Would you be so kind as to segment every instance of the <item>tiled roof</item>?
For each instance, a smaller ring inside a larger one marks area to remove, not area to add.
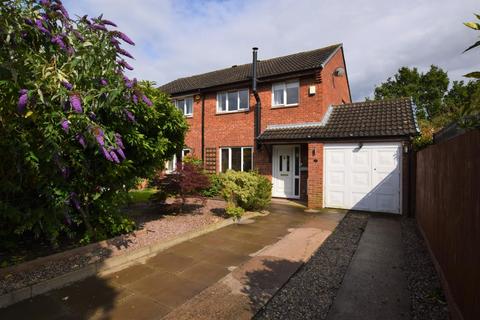
[[[418,133],[415,117],[415,106],[410,98],[401,98],[388,100],[370,101],[333,106],[329,115],[322,123],[310,123],[287,125],[283,126],[281,125],[269,126],[258,138],[263,141],[272,140],[325,139],[364,138],[405,136],[414,135]]]
[[[314,50],[302,52],[266,60],[258,60],[257,79],[304,71],[316,69],[323,67],[323,65],[336,50],[342,46],[341,44],[334,45]],[[201,89],[251,80],[252,64],[249,63],[206,73],[178,79],[168,83],[159,87],[160,90],[170,94],[176,94],[189,92]]]

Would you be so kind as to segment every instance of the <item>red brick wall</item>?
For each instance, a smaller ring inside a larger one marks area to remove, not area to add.
[[[262,102],[261,121],[261,131],[265,130],[269,124],[286,124],[310,122],[317,122],[321,121],[329,105],[350,102],[350,97],[348,83],[346,75],[339,77],[333,77],[333,72],[339,67],[345,68],[343,56],[343,50],[339,50],[330,60],[323,69],[314,75],[294,78],[300,81],[298,106],[290,107],[272,108],[272,83],[259,84],[259,94]],[[217,148],[216,166],[219,171],[219,160],[218,147],[231,146],[254,146],[254,114],[255,98],[250,94],[250,110],[236,113],[216,114],[216,93],[207,93],[205,97],[205,148]],[[190,128],[186,138],[186,145],[192,149],[194,156],[200,158],[202,154],[201,149],[201,143],[202,99],[197,99],[194,103],[193,117],[187,118]],[[314,167],[310,167],[311,154],[308,155],[308,179],[307,184],[309,202],[316,206],[322,206],[322,177],[316,176],[322,173],[323,167],[323,146],[321,151],[317,147],[317,158],[322,170],[311,173],[317,167],[318,163],[313,163]],[[271,164],[270,153],[264,145],[260,150],[254,149],[254,166],[263,174],[271,178]],[[317,92],[313,95],[308,95],[308,86],[315,86]],[[244,86],[237,89],[244,89]],[[302,187],[306,186],[302,182]]]
[[[308,205],[309,208],[318,208],[323,207],[323,143],[308,143],[308,179],[307,183]]]

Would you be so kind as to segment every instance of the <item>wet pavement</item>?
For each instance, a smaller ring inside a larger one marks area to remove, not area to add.
[[[253,223],[231,225],[179,244],[160,253],[143,264],[137,264],[105,277],[91,277],[63,288],[55,290],[0,310],[0,319],[160,319],[220,280],[251,259],[258,251],[277,242],[289,234],[292,228],[304,227],[310,230],[319,229],[332,231],[343,217],[343,213],[335,212],[305,213],[302,206],[285,201],[274,201],[269,210],[272,214],[255,218]],[[286,240],[282,242],[287,251],[295,251]],[[299,265],[295,265],[284,272],[294,272]],[[270,280],[258,278],[254,281],[260,283]],[[271,250],[270,254],[275,255],[275,250]]]

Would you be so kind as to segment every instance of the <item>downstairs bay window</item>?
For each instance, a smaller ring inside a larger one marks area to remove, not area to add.
[[[220,172],[226,172],[227,170],[246,171],[251,171],[253,167],[253,147],[226,147],[224,148],[220,148]]]

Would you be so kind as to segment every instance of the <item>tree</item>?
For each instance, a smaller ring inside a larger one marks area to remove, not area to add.
[[[394,76],[375,88],[375,99],[395,98],[406,97],[412,97],[418,109],[417,117],[422,118],[433,118],[443,112],[443,98],[448,89],[449,83],[449,79],[447,73],[437,66],[432,65],[427,73],[420,73],[417,68],[401,67]]]
[[[132,56],[121,45],[121,41],[133,45],[133,40],[114,28],[116,24],[101,17],[72,19],[59,0],[11,0],[2,2],[0,12],[0,239],[10,239],[24,235],[31,235],[54,242],[62,235],[83,236],[84,241],[103,238],[132,229],[132,224],[119,215],[116,209],[129,188],[133,187],[139,177],[148,177],[182,146],[187,126],[180,112],[152,84],[128,78],[124,73],[125,69],[133,69],[124,58]]]

